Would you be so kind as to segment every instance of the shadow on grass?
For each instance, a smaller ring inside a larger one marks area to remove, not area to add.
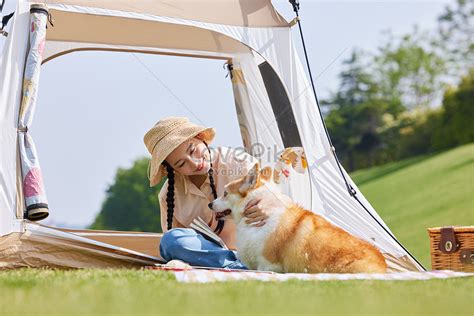
[[[460,169],[466,166],[470,165],[474,163],[474,158],[469,158],[471,159],[467,159],[451,166],[446,170],[450,171],[454,171],[458,169]]]
[[[387,175],[408,167],[421,162],[432,157],[435,153],[419,156],[395,162],[386,164],[381,166],[372,167],[368,169],[364,169],[356,171],[351,173],[351,177],[355,183],[359,186]]]

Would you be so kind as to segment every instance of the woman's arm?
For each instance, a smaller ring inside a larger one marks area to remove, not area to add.
[[[259,227],[264,225],[266,220],[269,216],[269,209],[280,207],[285,207],[291,203],[291,198],[284,196],[265,196],[265,197],[254,199],[248,202],[245,208],[243,215],[247,218],[246,222],[247,224],[256,223],[255,226]],[[245,152],[239,152],[238,159],[234,159],[239,166],[240,171],[241,171],[237,178],[241,177],[247,174],[258,160],[256,158]]]

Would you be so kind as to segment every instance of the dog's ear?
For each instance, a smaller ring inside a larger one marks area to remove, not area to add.
[[[269,181],[271,179],[272,175],[272,168],[269,166],[267,166],[260,170],[260,175],[261,179],[266,180],[264,181]]]
[[[239,190],[240,193],[243,194],[256,187],[259,177],[259,166],[258,162],[257,162],[244,178]]]

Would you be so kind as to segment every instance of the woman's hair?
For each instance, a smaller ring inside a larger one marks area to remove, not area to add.
[[[210,183],[214,199],[217,199],[217,193],[214,182],[213,173],[211,154],[211,152],[206,141],[202,140],[205,145],[209,153],[210,161],[210,168],[208,172]]]
[[[167,172],[168,182],[168,188],[166,201],[167,203],[167,228],[168,230],[172,229],[173,216],[174,210],[174,185],[175,181],[174,176],[174,170],[168,162],[164,161],[162,163],[165,167]],[[209,179],[212,192],[215,200],[217,197],[217,193],[214,182],[213,173],[212,162],[210,162],[210,168],[208,172]],[[203,139],[203,142],[207,148],[211,158],[211,153],[207,143]]]
[[[175,183],[174,175],[174,171],[170,164],[163,160],[163,164],[166,168],[168,181],[168,188],[166,201],[167,203],[167,228],[169,231],[172,227],[172,221],[174,209],[174,181]]]

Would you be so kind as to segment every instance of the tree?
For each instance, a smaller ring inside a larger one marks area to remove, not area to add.
[[[473,96],[474,43],[473,39],[474,33],[472,26],[474,11],[474,1],[457,0],[456,5],[447,7],[438,20],[439,25],[437,34],[420,32],[416,26],[411,33],[398,38],[389,33],[377,52],[372,55],[354,50],[350,58],[344,61],[343,70],[340,74],[340,85],[338,91],[321,103],[325,108],[327,126],[342,163],[351,171],[356,169],[412,156],[431,152],[474,141],[474,129],[470,128],[474,116],[472,104]],[[460,74],[468,74],[470,68],[471,72],[462,81],[458,89],[450,89],[444,93],[449,83],[458,85]],[[436,107],[442,103],[443,107]]]
[[[350,58],[344,61],[345,68],[340,75],[341,82],[338,91],[328,100],[323,103],[324,106],[329,107],[329,113],[326,118],[327,125],[334,145],[337,149],[341,159],[347,166],[349,170],[353,170],[358,167],[372,165],[374,153],[375,149],[380,145],[380,140],[377,133],[377,129],[381,122],[386,103],[378,99],[378,87],[368,72],[370,68],[364,61],[364,56],[362,52],[354,50]],[[357,159],[358,152],[362,153],[364,159]]]
[[[467,75],[469,70],[474,67],[474,2],[471,0],[457,0],[455,4],[447,6],[442,14],[438,18],[438,37],[434,43],[445,56],[446,61],[449,64],[450,76],[457,80],[461,77]]]
[[[379,48],[379,52],[374,59],[375,70],[374,75],[381,88],[382,98],[391,102],[393,107],[401,107],[407,110],[425,110],[439,102],[441,98],[444,85],[443,74],[447,73],[445,62],[440,54],[436,52],[431,45],[432,41],[430,37],[426,34],[421,34],[416,27],[412,34],[397,38],[389,33],[385,43]]]
[[[135,161],[130,169],[118,168],[114,182],[106,191],[106,197],[103,203],[100,211],[91,227],[93,229],[105,229],[135,231],[140,231],[161,232],[160,217],[160,212],[158,198],[158,193],[164,181],[152,189],[149,186],[149,181],[147,177],[148,158],[143,158]]]
[[[463,77],[460,84],[457,88],[452,88],[447,90],[444,97],[441,120],[442,128],[436,131],[434,141],[434,146],[438,149],[444,149],[469,143],[474,141],[474,130],[473,126],[474,116],[474,107],[473,103],[474,97],[474,68],[471,69],[467,76]]]

